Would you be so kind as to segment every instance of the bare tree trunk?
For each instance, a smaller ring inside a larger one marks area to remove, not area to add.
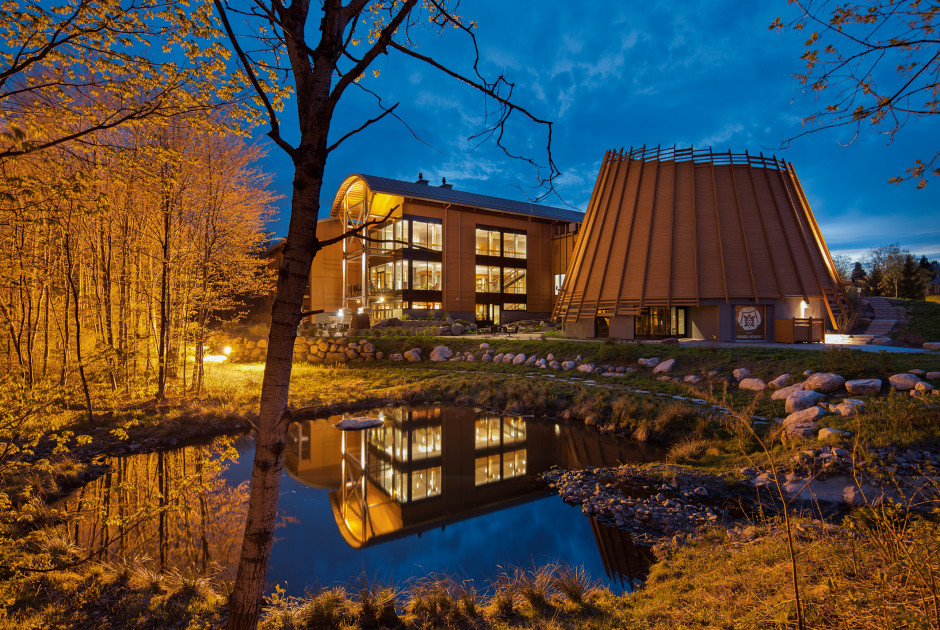
[[[74,311],[76,358],[86,401],[86,405],[89,422],[94,424],[94,416],[88,383],[85,373],[81,349],[81,326],[79,302],[79,293],[72,272],[72,258],[70,244],[69,226],[66,227],[64,238],[64,250],[66,257],[68,283],[71,290]]]
[[[169,193],[165,191],[163,214],[163,233],[161,271],[161,285],[158,360],[158,387],[156,397],[161,400],[165,398],[168,364],[169,326],[169,298],[170,294],[169,283],[170,270],[169,265],[171,222],[171,201]],[[168,176],[164,172],[164,177]]]
[[[288,427],[290,420],[288,403],[293,351],[311,261],[317,250],[316,225],[322,179],[308,175],[323,172],[323,162],[318,167],[297,162],[295,166],[291,218],[283,259],[278,276],[261,397],[249,504],[239,566],[229,606],[228,630],[250,630],[257,624],[274,533],[280,482]]]

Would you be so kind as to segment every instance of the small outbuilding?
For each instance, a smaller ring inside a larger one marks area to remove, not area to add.
[[[789,339],[821,342],[823,325],[836,329],[846,306],[844,292],[828,249],[792,165],[774,157],[707,150],[644,148],[606,152],[553,315],[562,320],[566,333],[576,337],[647,338],[680,337],[724,341]]]

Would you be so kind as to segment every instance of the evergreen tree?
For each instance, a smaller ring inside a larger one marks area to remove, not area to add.
[[[915,262],[913,255],[906,254],[901,270],[901,276],[898,287],[899,297],[915,300],[921,300],[925,299],[926,283],[919,267]]]
[[[925,255],[922,255],[919,264],[920,269],[925,272],[925,277],[928,282],[933,279],[936,275],[934,268],[936,264],[935,260],[932,264]]]
[[[884,274],[879,265],[873,265],[871,271],[867,276],[866,283],[865,283],[868,295],[873,296],[880,296],[883,294],[882,289],[882,285],[884,278]]]
[[[851,275],[851,280],[853,284],[857,287],[863,287],[867,276],[860,262],[856,262]]]

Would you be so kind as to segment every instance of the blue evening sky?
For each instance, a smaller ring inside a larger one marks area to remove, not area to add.
[[[911,121],[889,145],[887,137],[867,130],[850,145],[851,130],[823,131],[794,140],[788,149],[780,145],[801,132],[801,118],[817,108],[812,98],[799,95],[793,75],[801,70],[805,36],[767,30],[778,14],[786,22],[797,9],[782,0],[755,3],[731,0],[632,3],[556,1],[526,2],[479,0],[461,4],[461,14],[477,21],[483,73],[489,77],[502,73],[517,85],[513,96],[538,116],[554,121],[553,156],[562,173],[556,184],[557,195],[543,203],[585,211],[605,150],[646,144],[774,154],[793,163],[831,252],[865,260],[869,249],[895,242],[919,255],[940,259],[940,178],[933,177],[926,188],[917,191],[912,183],[888,184],[890,176],[903,174],[916,158],[932,157],[940,137],[940,119]],[[364,80],[390,104],[401,102],[397,111],[426,144],[417,141],[398,121],[388,118],[346,142],[328,158],[319,216],[326,216],[340,182],[354,171],[413,181],[420,172],[435,185],[444,177],[460,190],[518,199],[536,195],[533,166],[503,156],[491,142],[480,146],[467,138],[480,129],[485,106],[482,97],[432,69],[392,52],[376,64],[381,76]],[[437,38],[420,29],[420,52],[467,70],[468,41],[452,30]],[[292,163],[272,144],[268,169],[275,172],[275,188],[285,197],[271,229],[280,237],[287,233]],[[370,97],[349,93],[333,120],[331,142],[378,112]],[[544,129],[514,116],[507,143],[543,161]],[[297,128],[288,102],[282,125]]]

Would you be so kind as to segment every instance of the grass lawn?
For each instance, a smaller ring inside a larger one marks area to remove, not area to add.
[[[905,320],[896,331],[891,332],[891,337],[906,340],[917,346],[927,341],[940,341],[940,303],[926,301],[897,299],[888,300],[894,305],[904,308],[907,313]]]

